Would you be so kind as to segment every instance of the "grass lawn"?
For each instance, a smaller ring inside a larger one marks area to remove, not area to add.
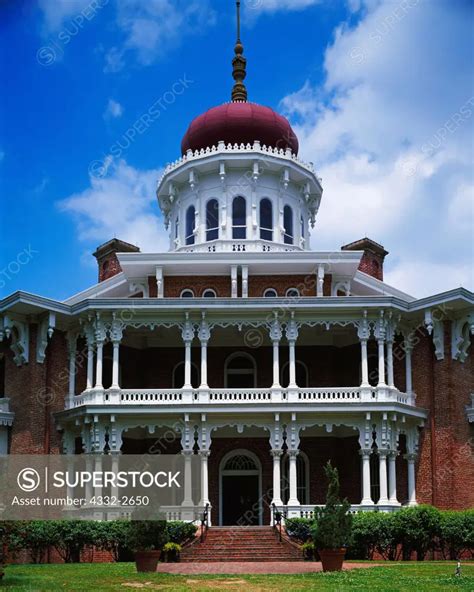
[[[6,567],[6,573],[0,586],[0,590],[37,592],[62,590],[94,592],[98,591],[157,590],[173,591],[204,590],[242,590],[255,592],[316,590],[326,592],[342,592],[346,590],[403,592],[474,591],[474,564],[464,564],[462,578],[454,577],[455,562],[409,562],[403,563],[388,563],[383,566],[330,574],[319,573],[296,575],[212,575],[137,574],[133,563],[103,564],[87,564],[15,565]]]

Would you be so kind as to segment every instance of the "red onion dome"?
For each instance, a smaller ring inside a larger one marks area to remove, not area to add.
[[[230,102],[210,109],[193,120],[189,126],[182,140],[181,147],[183,155],[190,149],[194,151],[203,148],[212,147],[222,140],[226,143],[251,144],[257,140],[263,145],[284,149],[289,148],[296,156],[299,147],[298,140],[287,119],[268,107],[248,102]]]

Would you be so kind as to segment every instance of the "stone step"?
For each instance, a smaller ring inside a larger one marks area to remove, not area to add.
[[[302,555],[300,551],[285,541],[279,542],[276,531],[271,527],[212,527],[208,530],[204,543],[197,542],[191,546],[184,549],[181,555],[182,562],[222,562],[226,561],[243,562],[295,561],[302,561]]]

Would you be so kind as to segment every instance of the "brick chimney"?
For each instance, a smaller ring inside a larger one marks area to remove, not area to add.
[[[132,252],[140,252],[140,249],[136,246],[119,239],[114,238],[99,246],[93,254],[94,257],[96,257],[98,265],[98,281],[101,282],[121,272],[122,270],[117,257],[117,253]]]
[[[341,247],[342,250],[364,251],[364,252],[359,265],[359,270],[379,280],[383,281],[383,265],[385,257],[388,253],[383,246],[366,237],[348,244]]]

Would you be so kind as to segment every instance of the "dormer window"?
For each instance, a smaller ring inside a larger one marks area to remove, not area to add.
[[[265,198],[260,201],[260,238],[264,240],[273,241],[273,210],[272,203],[269,198]]]
[[[219,208],[217,199],[212,199],[207,202],[206,207],[206,240],[208,241],[217,240],[219,237]]]
[[[232,204],[232,239],[246,239],[246,202],[245,198],[241,196],[234,197]]]
[[[186,228],[185,245],[191,245],[195,243],[195,237],[194,233],[195,229],[195,208],[193,205],[188,207],[186,211]]]
[[[286,205],[284,208],[284,244],[293,244],[293,239],[294,235],[293,230],[293,212],[290,206]]]

